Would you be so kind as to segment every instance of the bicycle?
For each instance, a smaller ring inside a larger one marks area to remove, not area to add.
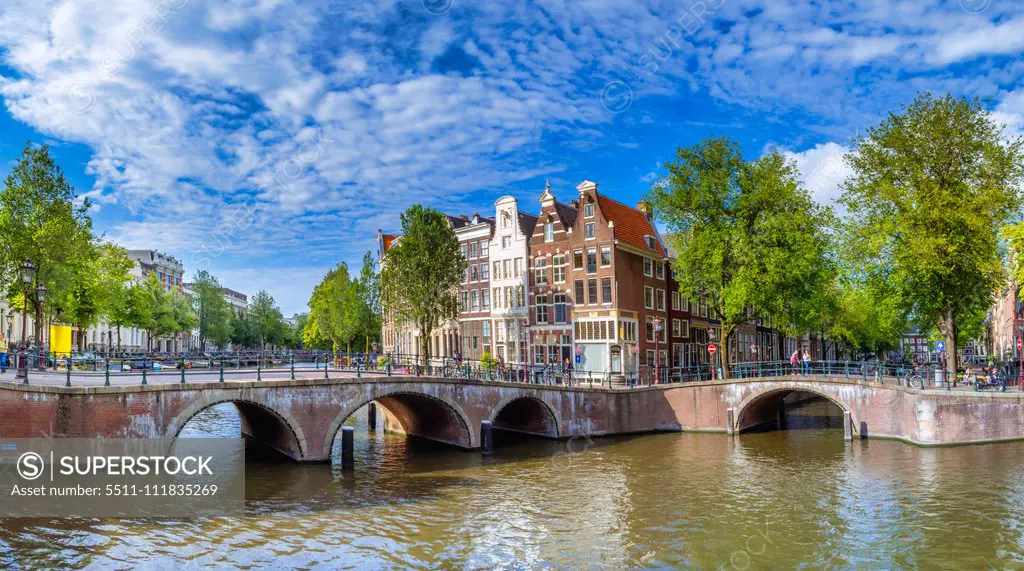
[[[920,367],[915,367],[909,375],[905,376],[906,386],[910,388],[923,389],[924,387],[925,378],[921,371]]]

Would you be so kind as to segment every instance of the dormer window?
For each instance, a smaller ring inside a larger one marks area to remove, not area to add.
[[[588,203],[584,205],[584,218],[592,218],[594,215],[594,207],[593,203]]]
[[[502,228],[509,228],[511,221],[511,214],[507,211],[502,211]]]
[[[656,250],[656,246],[655,237],[650,235],[645,235],[644,238],[647,245],[649,249],[654,250]]]

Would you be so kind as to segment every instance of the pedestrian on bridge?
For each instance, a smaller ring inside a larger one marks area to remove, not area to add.
[[[8,360],[9,344],[5,336],[0,332],[0,373],[5,373],[8,367]]]
[[[794,374],[798,374],[799,372],[798,364],[800,360],[800,351],[798,347],[793,353],[790,360],[792,369]]]
[[[811,357],[809,350],[806,347],[803,352],[803,370],[805,376],[809,375],[809,372]]]

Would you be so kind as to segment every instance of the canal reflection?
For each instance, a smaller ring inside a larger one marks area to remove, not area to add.
[[[355,428],[355,471],[342,473],[339,465],[294,465],[253,453],[247,458],[247,517],[185,521],[25,519],[0,521],[0,567],[19,569],[396,569],[401,568],[710,569],[1024,569],[1024,443],[927,449],[885,440],[843,442],[841,429],[813,427],[791,417],[788,424],[803,429],[749,433],[733,438],[718,434],[667,434],[554,441],[497,433],[495,454],[488,456],[367,429],[362,410],[347,421]],[[194,418],[185,429],[185,436],[237,436],[241,427],[231,404],[215,406]],[[786,414],[815,418],[831,416],[809,403],[807,408],[789,407]]]

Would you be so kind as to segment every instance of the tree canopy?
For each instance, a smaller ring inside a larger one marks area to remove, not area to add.
[[[757,160],[744,160],[739,144],[727,138],[713,138],[677,151],[675,160],[666,164],[668,177],[653,187],[648,199],[671,233],[668,239],[676,249],[675,270],[680,292],[689,298],[705,300],[721,322],[721,342],[728,347],[736,325],[763,318],[792,332],[803,331],[813,326],[822,305],[820,293],[832,279],[834,263],[829,259],[831,211],[815,203],[807,190],[801,185],[796,165],[774,149]],[[727,376],[729,369],[729,353],[723,350],[722,359]]]
[[[385,256],[381,277],[382,296],[397,322],[410,322],[419,329],[421,353],[426,360],[430,358],[430,338],[434,329],[458,314],[457,294],[465,261],[460,251],[458,241],[445,216],[438,211],[416,204],[401,215],[401,236]]]
[[[854,274],[871,283],[886,283],[915,320],[926,329],[938,327],[946,341],[947,370],[955,373],[959,330],[989,309],[995,292],[1006,282],[998,231],[1020,213],[1023,163],[1022,139],[1008,140],[1000,126],[978,100],[923,94],[857,138],[846,159],[854,174],[844,182],[842,202],[850,211],[848,248],[858,253]]]

